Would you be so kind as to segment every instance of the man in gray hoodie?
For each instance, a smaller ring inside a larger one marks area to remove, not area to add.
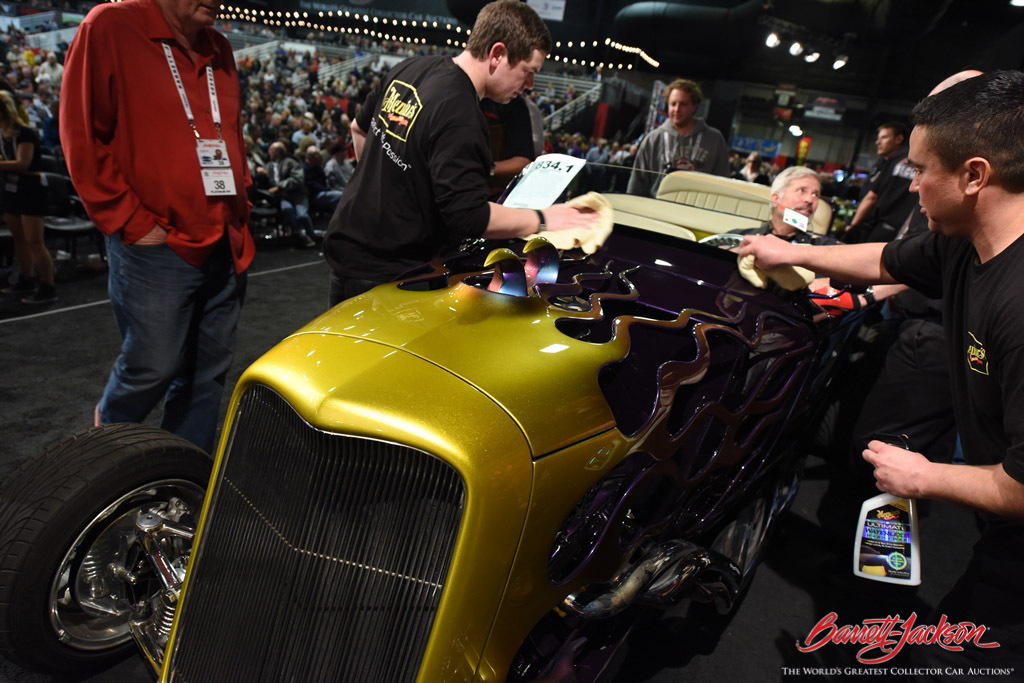
[[[658,184],[657,174],[680,170],[692,170],[722,176],[729,176],[728,149],[724,138],[720,131],[707,125],[704,120],[694,116],[703,97],[699,86],[693,81],[677,78],[666,87],[664,94],[668,109],[668,119],[644,138],[639,148],[627,190],[630,195],[655,196]]]

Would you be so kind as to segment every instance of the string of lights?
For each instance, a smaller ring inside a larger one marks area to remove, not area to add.
[[[380,31],[368,26],[376,24],[447,31],[461,34],[455,38],[446,38],[446,45],[464,48],[466,44],[461,35],[470,36],[472,30],[456,24],[446,23],[442,26],[436,21],[397,19],[349,11],[321,11],[316,13],[316,18],[331,20],[335,19],[367,24],[362,27],[318,23],[315,19],[311,22],[308,12],[286,12],[271,10],[255,10],[227,5],[220,17],[230,20],[248,21],[278,27],[298,27],[318,30],[367,36],[417,44],[426,44],[428,39]],[[606,62],[556,53],[552,54],[552,60],[561,63],[604,68],[633,69],[633,64]],[[658,68],[660,63],[638,47],[624,45],[606,38],[604,45],[627,54],[638,56],[654,68]],[[576,45],[583,49],[588,42],[597,48],[600,41],[568,41],[565,48],[571,49]],[[562,41],[555,41],[556,50],[562,47]]]
[[[465,48],[466,43],[464,39],[471,35],[471,29],[447,22],[390,18],[350,10],[318,11],[313,14],[305,11],[284,11],[260,9],[229,5],[223,6],[219,17],[224,20],[257,23],[273,28],[297,28],[370,37],[375,39],[425,45],[429,42],[426,37],[409,35],[409,29],[446,31],[454,33],[455,37],[446,37],[446,45]],[[602,61],[556,52],[562,48],[563,42],[557,40],[551,58],[556,62],[575,65],[623,70],[632,70],[634,65],[628,62]],[[622,44],[605,37],[605,46],[628,55],[638,57],[656,70],[661,64],[639,47]],[[599,46],[599,40],[585,41],[565,41],[565,50],[595,48]],[[122,0],[108,0],[113,3]]]

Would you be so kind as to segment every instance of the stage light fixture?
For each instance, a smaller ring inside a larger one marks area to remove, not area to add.
[[[816,62],[820,57],[820,52],[814,51],[805,55],[804,58],[806,62],[811,63]]]
[[[789,53],[793,56],[798,56],[803,53],[804,49],[803,45],[798,41],[794,41],[789,48]]]
[[[769,48],[774,48],[781,44],[781,40],[777,33],[773,32],[767,36],[765,43]]]
[[[832,67],[835,70],[841,69],[846,65],[848,61],[848,57],[845,55],[839,55],[835,60]]]

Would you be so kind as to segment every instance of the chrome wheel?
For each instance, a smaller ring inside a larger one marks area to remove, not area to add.
[[[67,646],[83,650],[107,649],[130,639],[129,618],[137,609],[142,609],[159,587],[145,565],[147,561],[140,553],[136,536],[136,523],[141,515],[150,514],[176,522],[196,517],[205,492],[201,486],[185,480],[164,480],[139,487],[124,495],[93,518],[67,551],[53,580],[49,597],[50,620],[58,639]],[[183,577],[192,541],[177,538],[168,540],[173,548],[172,562]]]
[[[168,594],[180,589],[212,464],[208,454],[185,440],[156,428],[134,424],[100,426],[67,438],[27,461],[0,488],[0,654],[24,667],[54,674],[71,674],[78,677],[118,662],[134,650],[133,635],[148,644],[154,658],[162,653],[167,623],[173,616],[173,599],[168,607]]]

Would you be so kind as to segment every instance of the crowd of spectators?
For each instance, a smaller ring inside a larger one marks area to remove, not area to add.
[[[270,144],[279,140],[285,145],[286,153],[303,164],[307,162],[306,152],[311,145],[327,155],[340,144],[347,152],[346,161],[353,157],[348,128],[365,97],[390,65],[382,59],[332,78],[319,78],[325,67],[341,58],[326,59],[317,53],[278,49],[274,54],[258,59],[242,56],[237,63],[242,90],[244,132],[251,142],[249,164],[253,174],[268,161]],[[43,22],[24,32],[12,24],[0,36],[0,87],[11,93],[41,135],[43,147],[53,151],[59,147],[57,119],[59,94],[68,42],[60,41],[52,51],[35,46],[29,39],[31,35],[74,25],[60,21],[63,12],[85,14],[96,3],[61,0],[34,0],[0,6],[1,12],[13,17],[30,7],[41,12],[57,10],[55,21]],[[409,44],[338,32],[312,31],[301,38],[315,44],[352,49],[354,58],[372,53],[393,55],[400,58],[431,54],[456,54],[457,48]],[[528,95],[545,117],[572,100],[576,94],[572,86],[560,93],[551,84]],[[288,38],[281,31],[246,22],[224,23],[220,27],[223,33],[241,33],[268,38]],[[601,70],[566,64],[550,64],[549,69],[569,76],[601,79]],[[581,150],[571,137],[564,133],[544,146],[547,151]],[[339,182],[345,175],[335,173],[334,182]],[[330,186],[330,191],[341,191],[344,187]]]
[[[389,60],[378,59],[341,73],[327,67],[343,60],[339,57],[325,57],[323,52],[279,49],[258,59],[244,54],[237,61],[243,105],[243,130],[246,137],[249,169],[259,191],[279,207],[282,195],[274,196],[270,146],[279,141],[286,157],[298,162],[289,169],[301,177],[306,190],[302,198],[293,190],[286,194],[298,202],[300,225],[286,226],[308,247],[306,211],[313,217],[330,213],[330,203],[340,196],[355,164],[349,127],[365,98],[389,68]],[[10,91],[40,135],[44,150],[59,150],[57,114],[66,42],[59,42],[52,51],[35,47],[28,38],[33,33],[60,28],[42,22],[27,33],[10,26],[0,37],[0,88]],[[595,163],[633,167],[639,140],[606,140],[576,132],[544,132],[544,153],[565,153]],[[347,48],[352,58],[370,54],[386,54],[400,58],[431,54],[455,54],[457,48],[410,44],[339,32],[311,31],[300,39],[324,46]],[[525,94],[545,117],[572,101],[578,95],[572,85],[560,92],[550,82]],[[221,24],[220,31],[280,39],[289,37],[258,23],[234,22]],[[40,9],[85,14],[94,3],[33,0],[25,4]],[[549,63],[545,71],[601,81],[601,70],[563,63]],[[768,184],[781,169],[758,159],[756,176]],[[752,167],[748,160],[734,154],[731,160],[736,177],[746,177]],[[821,175],[826,195],[833,185],[831,176]],[[286,223],[293,214],[287,206]]]

